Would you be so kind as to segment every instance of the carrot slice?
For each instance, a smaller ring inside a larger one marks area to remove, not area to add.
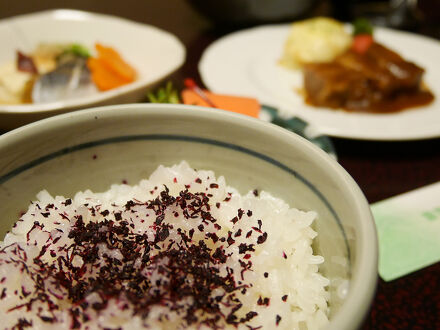
[[[117,51],[110,47],[98,43],[95,45],[97,52],[97,57],[89,57],[87,63],[90,70],[92,79],[98,88],[103,91],[111,89],[130,83],[136,79],[136,70],[124,61]]]
[[[215,94],[205,90],[204,92],[215,105],[219,108],[225,110],[243,114],[254,117],[258,118],[260,110],[260,106],[259,102],[255,99],[251,98],[234,96],[229,95]],[[197,105],[201,106],[210,107],[210,105],[199,95],[192,90],[188,89],[184,89],[181,94],[182,98],[184,104]]]
[[[372,35],[368,34],[359,34],[353,37],[352,49],[356,52],[360,54],[364,54],[372,44],[373,43],[373,39]]]
[[[104,91],[112,89],[128,83],[125,79],[116,74],[112,71],[108,69],[106,65],[98,58],[94,58],[90,57],[87,63],[90,70],[92,74],[91,76],[94,83],[95,83],[99,90]]]
[[[117,51],[110,47],[105,46],[97,42],[95,46],[98,53],[98,57],[107,65],[119,75],[124,78],[128,81],[134,81],[136,76],[136,72],[133,67],[132,67],[126,62],[122,58]]]

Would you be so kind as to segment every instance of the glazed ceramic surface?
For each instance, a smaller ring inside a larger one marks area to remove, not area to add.
[[[216,175],[224,175],[228,184],[237,188],[242,193],[255,189],[267,191],[285,200],[293,207],[317,211],[319,215],[315,225],[318,235],[314,245],[315,252],[324,256],[325,262],[321,270],[331,281],[330,288],[331,322],[328,329],[356,329],[368,310],[374,293],[377,276],[377,243],[374,224],[367,201],[354,181],[336,161],[323,151],[302,137],[269,123],[224,111],[179,105],[134,105],[121,105],[74,112],[50,118],[12,131],[0,137],[0,205],[2,217],[0,224],[0,236],[4,235],[39,191],[46,188],[52,195],[72,196],[76,191],[90,189],[97,191],[107,190],[111,184],[126,181],[131,185],[146,177],[160,164],[169,165],[185,160],[194,168],[215,170]]]

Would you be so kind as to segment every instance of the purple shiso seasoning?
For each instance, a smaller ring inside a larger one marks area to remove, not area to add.
[[[91,209],[92,214],[100,214],[105,220],[85,222],[80,214],[72,219],[61,213],[59,217],[72,223],[68,236],[75,243],[54,247],[60,237],[49,237],[37,256],[30,260],[20,244],[14,243],[0,249],[0,263],[13,264],[33,280],[33,288],[14,293],[20,296],[20,303],[9,309],[6,313],[18,310],[22,311],[24,316],[17,319],[14,328],[21,329],[33,326],[32,320],[26,319],[26,313],[36,310],[38,317],[47,324],[58,322],[55,311],[61,308],[58,302],[67,300],[71,305],[67,308],[71,318],[70,329],[78,329],[86,326],[92,315],[106,309],[110,299],[123,301],[122,309],[131,308],[134,315],[147,319],[152,307],[156,305],[165,306],[182,317],[185,326],[196,324],[216,328],[225,323],[235,327],[242,323],[250,329],[260,329],[246,324],[259,314],[252,310],[241,316],[237,315],[243,304],[236,294],[239,290],[243,294],[252,284],[242,284],[245,272],[252,271],[252,256],[255,250],[254,243],[236,243],[234,238],[242,235],[241,228],[223,235],[220,226],[210,212],[209,197],[204,193],[192,193],[185,189],[175,197],[171,196],[166,186],[157,198],[144,203],[129,199],[124,210],[128,212],[136,206],[155,211],[155,220],[151,228],[155,234],[135,233],[120,212],[112,212],[106,209]],[[177,207],[187,221],[200,221],[197,229],[204,233],[206,240],[193,241],[194,229],[184,230],[164,221],[167,210],[170,206]],[[227,274],[221,274],[219,267],[226,264],[230,256],[224,249],[236,245],[239,249],[241,272],[234,275],[234,270],[227,267]],[[260,219],[252,229],[258,233],[257,244],[263,244],[267,238],[267,233],[262,231],[262,223]],[[109,251],[119,251],[122,260],[105,253],[99,258],[99,249],[104,244]],[[44,225],[36,221],[26,235],[29,244],[33,231],[44,231]],[[239,209],[231,221],[234,224],[241,220],[246,211]],[[40,210],[43,217],[49,217],[52,205],[47,205]],[[258,297],[257,305],[269,306],[270,298]],[[89,303],[86,296],[96,294],[101,298],[97,302]],[[208,240],[225,243],[213,249],[206,244]],[[5,286],[0,292],[0,300],[10,294]],[[169,239],[171,229],[178,233],[178,239]],[[214,231],[204,231],[209,223],[213,224]],[[72,205],[72,199],[65,199],[64,205]],[[229,312],[225,314],[221,306],[226,306]],[[252,216],[252,210],[246,210],[248,217]],[[276,326],[282,319],[277,314]],[[210,188],[218,188],[218,184],[210,184]],[[159,278],[153,279],[153,274],[160,274]],[[251,230],[245,236],[251,238]],[[196,183],[203,183],[198,177]],[[230,194],[224,201],[230,201]]]

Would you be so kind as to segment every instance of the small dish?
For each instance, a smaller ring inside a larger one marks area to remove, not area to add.
[[[98,105],[135,102],[141,100],[145,95],[146,90],[161,81],[183,64],[186,52],[182,43],[173,35],[150,25],[142,24],[116,17],[75,10],[53,10],[9,18],[0,21],[0,42],[2,46],[0,53],[0,63],[12,60],[17,50],[25,52],[32,52],[39,43],[79,43],[92,50],[95,43],[100,42],[113,47],[137,70],[138,76],[137,80],[132,83],[107,91],[72,99],[54,102],[37,104],[7,105],[0,104],[0,130],[8,130],[39,119],[61,113],[94,105]]]

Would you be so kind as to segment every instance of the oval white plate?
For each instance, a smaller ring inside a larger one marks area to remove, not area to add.
[[[199,70],[203,81],[210,90],[217,93],[232,94],[255,97],[263,103],[275,106],[286,116],[297,116],[311,123],[322,133],[338,137],[369,140],[410,140],[440,137],[440,72],[439,68],[440,50],[440,41],[409,33],[382,28],[375,28],[375,37],[377,41],[398,52],[406,59],[414,62],[426,69],[424,80],[436,96],[434,102],[426,107],[408,110],[397,113],[385,114],[351,113],[339,110],[312,107],[304,103],[303,97],[296,91],[302,87],[302,75],[300,71],[295,72],[285,69],[278,64],[291,25],[268,25],[235,32],[216,41],[206,49],[199,64]]]
[[[185,59],[186,52],[184,46],[176,37],[169,33],[149,25],[141,24],[117,17],[72,10],[53,10],[38,13],[14,17],[0,21],[0,63],[14,59],[16,50],[27,52],[32,52],[39,43],[54,42],[62,43],[77,42],[94,51],[96,41],[113,47],[138,71],[138,79],[134,82],[106,92],[98,92],[90,96],[49,103],[22,105],[0,105],[0,129],[10,129],[31,121],[70,110],[97,105],[136,102],[143,98],[147,89],[162,80],[182,65]]]

